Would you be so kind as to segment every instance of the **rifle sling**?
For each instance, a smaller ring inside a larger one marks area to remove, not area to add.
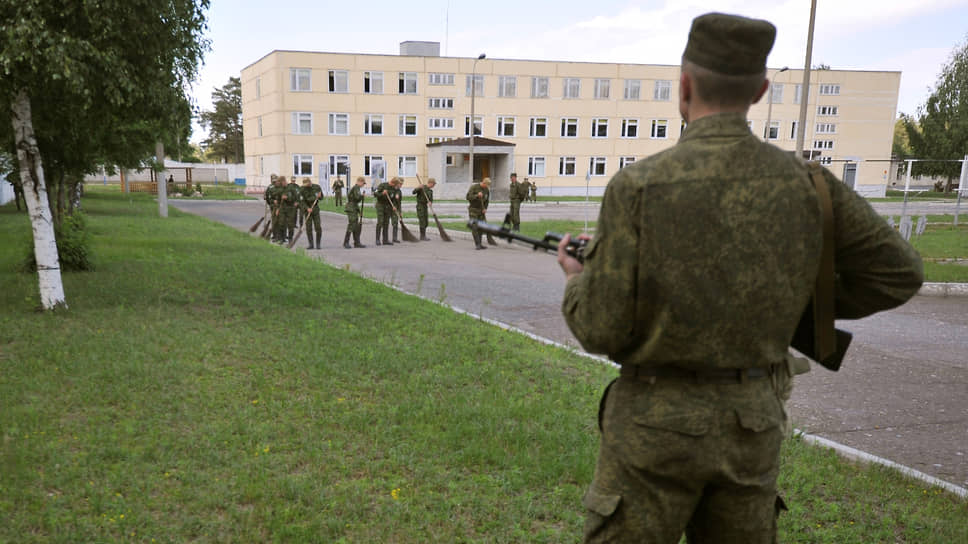
[[[835,317],[834,304],[834,281],[835,277],[834,260],[834,221],[831,197],[820,166],[815,163],[808,163],[811,178],[817,193],[821,208],[823,240],[821,257],[813,299],[813,312],[815,347],[815,352],[818,361],[825,360],[837,351],[834,321]]]

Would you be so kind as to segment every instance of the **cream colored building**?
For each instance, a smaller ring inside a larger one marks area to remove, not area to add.
[[[540,195],[600,195],[611,176],[625,165],[675,145],[683,128],[677,101],[680,66],[440,57],[437,42],[402,42],[400,55],[274,51],[241,70],[247,185],[266,185],[271,173],[325,180],[343,172],[339,164],[348,164],[351,176],[365,175],[369,180],[378,161],[385,161],[387,177],[400,175],[410,187],[416,185],[416,176],[437,178],[437,198],[462,198],[471,179],[469,129],[472,108],[478,129],[473,144],[474,180],[491,176],[496,199],[505,197],[510,172],[536,183]],[[887,161],[890,157],[900,72],[823,70],[812,73],[804,149],[810,150],[860,193],[871,197],[885,193]],[[791,151],[795,148],[795,121],[799,118],[802,71],[769,69],[768,74],[775,82],[772,108],[765,98],[750,110],[751,131]],[[765,134],[768,116],[773,130]]]

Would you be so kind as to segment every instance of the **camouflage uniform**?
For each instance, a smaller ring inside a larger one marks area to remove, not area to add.
[[[286,207],[282,198],[287,191],[286,187],[277,180],[275,184],[269,187],[266,191],[267,200],[269,201],[271,210],[271,238],[273,242],[282,243],[286,240],[286,220],[284,211]]]
[[[510,212],[512,227],[513,231],[520,231],[520,209],[522,200],[527,198],[527,189],[525,185],[517,182],[517,178],[516,174],[511,174],[511,180],[509,189],[510,207]]]
[[[486,220],[485,214],[488,206],[490,193],[489,188],[489,183],[483,182],[472,184],[468,190],[465,198],[469,202],[468,209],[469,219]],[[482,244],[480,232],[474,230],[472,234],[477,249],[484,249],[487,247]],[[482,193],[484,197],[479,197],[477,193]]]
[[[364,198],[361,185],[354,185],[349,192],[344,210],[347,216],[348,222],[347,228],[344,239],[343,248],[350,248],[349,243],[350,236],[352,235],[354,240],[354,246],[360,248],[365,247],[360,241],[360,235],[362,227],[362,214]]]
[[[376,213],[377,213],[376,245],[386,244],[387,245],[392,245],[388,237],[388,229],[389,223],[393,214],[389,198],[392,198],[394,190],[393,186],[388,182],[383,182],[377,187],[374,193]],[[388,195],[382,195],[385,190]]]
[[[567,281],[562,308],[567,324],[587,351],[606,354],[621,366],[620,376],[604,392],[599,415],[601,442],[594,478],[582,501],[587,510],[584,542],[678,542],[684,530],[689,542],[760,543],[776,542],[776,514],[782,506],[776,489],[783,424],[787,418],[781,398],[792,377],[786,372],[790,340],[814,288],[822,246],[821,212],[817,194],[803,162],[750,134],[744,113],[720,113],[692,119],[675,147],[620,170],[607,185],[594,237],[586,248],[584,269]],[[919,255],[858,195],[825,170],[836,222],[837,318],[858,318],[897,306],[916,293],[923,279]]]
[[[428,204],[433,202],[433,190],[430,186],[421,185],[413,190],[411,194],[416,195],[416,209],[420,232],[420,240],[429,240],[426,236],[426,231],[429,224],[428,209]]]
[[[530,187],[530,198],[532,202],[536,202],[536,198],[537,194],[536,195],[537,188],[536,190],[536,185],[533,181],[529,183]]]
[[[286,201],[287,205],[283,209],[285,214],[287,236],[287,240],[292,240],[297,224],[297,213],[299,209],[299,186],[295,181],[294,176],[286,187],[286,193],[287,197]]]
[[[322,198],[322,188],[317,184],[304,184],[300,189],[300,211],[304,217],[309,249],[320,249],[321,237],[321,232],[320,213],[319,209]],[[315,246],[314,243],[314,232],[315,234]]]
[[[338,207],[342,205],[344,184],[340,178],[337,178],[334,182],[332,186],[334,197],[334,206]]]
[[[392,243],[399,243],[400,241],[398,236],[399,232],[399,225],[402,220],[402,192],[400,187],[391,183],[392,188],[391,201],[393,205],[393,209],[390,210],[390,221],[392,225]]]

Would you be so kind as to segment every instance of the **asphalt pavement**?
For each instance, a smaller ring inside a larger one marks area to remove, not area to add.
[[[834,374],[818,366],[798,379],[789,407],[795,428],[894,462],[958,486],[968,486],[968,296],[916,296],[904,306],[860,320],[837,322],[855,336],[842,370]],[[468,234],[448,231],[454,242],[441,242],[432,222],[428,234],[433,241],[375,247],[373,219],[366,218],[361,239],[368,248],[347,250],[341,247],[347,219],[329,200],[322,205],[323,240],[321,250],[307,250],[304,238],[292,249],[307,256],[449,305],[581,350],[559,311],[565,282],[553,255],[502,242],[483,251],[475,250]],[[262,201],[216,201],[171,199],[171,205],[246,232],[264,211]],[[595,221],[599,204],[579,202],[523,204],[522,220],[565,219]],[[467,216],[464,204],[442,202],[434,206],[439,216]],[[488,214],[497,223],[507,210],[507,203],[494,202]],[[930,205],[930,213],[953,213],[956,204]],[[894,204],[883,210],[875,206],[884,215],[894,213]],[[413,203],[405,203],[405,212]]]

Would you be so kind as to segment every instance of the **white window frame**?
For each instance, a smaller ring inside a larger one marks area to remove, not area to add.
[[[599,177],[606,176],[607,168],[607,157],[601,156],[592,156],[589,161],[589,173],[591,177]]]
[[[328,135],[349,135],[349,113],[334,112],[328,113]],[[341,132],[338,130],[340,122],[345,128],[345,130]]]
[[[814,140],[812,149],[817,150],[825,150],[823,149],[832,150],[834,147],[834,140]]]
[[[384,94],[384,72],[380,71],[364,71],[364,94]]]
[[[475,114],[474,119],[475,123],[475,137],[483,136],[484,127],[484,123],[483,116],[477,115]],[[470,135],[470,121],[471,117],[467,114],[464,118],[464,136],[469,137]]]
[[[450,129],[454,129],[454,118],[440,118],[432,117],[428,119],[428,129],[435,130]]]
[[[532,156],[528,158],[528,176],[535,177],[546,177],[546,158],[543,156]]]
[[[309,135],[313,134],[313,116],[312,112],[291,112],[291,133],[297,135]],[[307,129],[303,131],[304,123],[308,123]]]
[[[793,103],[796,104],[800,104],[802,99],[802,84],[795,84],[795,94]]]
[[[372,161],[383,161],[383,155],[364,155],[364,169],[363,176],[367,177],[371,176],[371,167]]]
[[[366,114],[364,121],[364,135],[384,135],[384,118],[383,114]],[[373,130],[376,126],[380,127],[378,131]]]
[[[290,68],[290,92],[312,92],[312,84],[311,69],[307,68]]]
[[[484,74],[472,74],[466,76],[465,83],[465,95],[469,97],[472,96],[471,89],[472,78],[475,86],[474,97],[484,97]]]
[[[531,98],[549,98],[549,78],[541,76],[533,76],[531,79]]]
[[[653,100],[658,101],[671,101],[671,90],[672,84],[671,80],[656,80],[654,83],[654,87]]]
[[[764,138],[767,140],[778,140],[779,138],[780,128],[781,122],[777,120],[771,120],[769,127],[764,126]]]
[[[569,139],[578,138],[580,121],[578,117],[574,117],[566,118],[561,118],[560,137]],[[573,132],[570,134],[567,132]]]
[[[607,138],[608,136],[608,118],[593,118],[591,124],[591,137],[596,139]]]
[[[821,165],[831,165],[833,161],[831,156],[821,156],[817,158],[819,159],[818,160]]]
[[[313,176],[313,155],[309,154],[292,154],[293,162],[293,176]]]
[[[398,117],[398,135],[401,136],[412,137],[418,135],[418,119],[417,115],[409,114],[400,114]]]
[[[516,121],[514,116],[497,116],[497,136],[502,137],[514,137],[516,129]]]
[[[445,109],[450,110],[454,109],[454,98],[448,97],[431,97],[428,101],[428,105],[429,109]]]
[[[639,119],[635,118],[625,118],[622,120],[621,133],[621,138],[630,139],[637,139],[638,137]]]
[[[624,100],[641,100],[641,86],[642,80],[636,79],[626,79],[624,82],[624,91],[623,96]]]
[[[428,76],[428,84],[438,86],[453,86],[455,81],[453,73],[430,73]]]
[[[338,70],[332,69],[328,71],[328,92],[344,94],[349,92],[349,72],[346,70]]]
[[[559,176],[570,177],[576,175],[577,168],[576,167],[576,157],[572,156],[561,156],[559,159]]]
[[[594,85],[594,98],[601,100],[606,100],[610,98],[610,86],[611,80],[604,78],[596,78]]]
[[[565,99],[579,99],[581,95],[581,78],[563,78],[563,90],[562,97]]]
[[[418,94],[418,83],[417,72],[398,72],[398,94]]]
[[[257,77],[255,81],[255,90],[256,90],[255,94],[256,94],[255,98],[257,99],[261,98],[262,93],[261,92],[261,77]]]
[[[619,158],[619,168],[622,169],[626,167],[635,162],[635,156],[623,156]]]
[[[815,127],[815,134],[836,134],[836,123],[817,123]]]
[[[406,177],[415,177],[417,170],[417,156],[398,156],[398,175]]]
[[[263,120],[262,116],[258,116],[257,121],[257,136],[262,138],[263,134]]]
[[[795,140],[797,137],[797,133],[798,121],[792,121],[791,124],[790,140]]]
[[[770,103],[775,104],[782,104],[783,98],[784,84],[780,83],[772,83],[771,81]]]
[[[499,77],[498,96],[501,97],[512,98],[516,97],[516,76],[511,76],[503,75]]]
[[[668,139],[668,119],[653,119],[651,122],[650,139]]]
[[[839,84],[829,84],[819,84],[819,95],[831,96],[832,95],[840,95],[841,85]]]
[[[349,155],[328,155],[328,168],[330,176],[345,175],[345,173],[338,173],[338,164],[342,163],[346,164],[350,163]]]
[[[817,116],[839,116],[839,106],[833,105],[818,105],[817,108]]]
[[[529,121],[529,138],[547,138],[548,134],[548,117],[531,117]],[[538,127],[543,127],[544,135],[536,135]]]

